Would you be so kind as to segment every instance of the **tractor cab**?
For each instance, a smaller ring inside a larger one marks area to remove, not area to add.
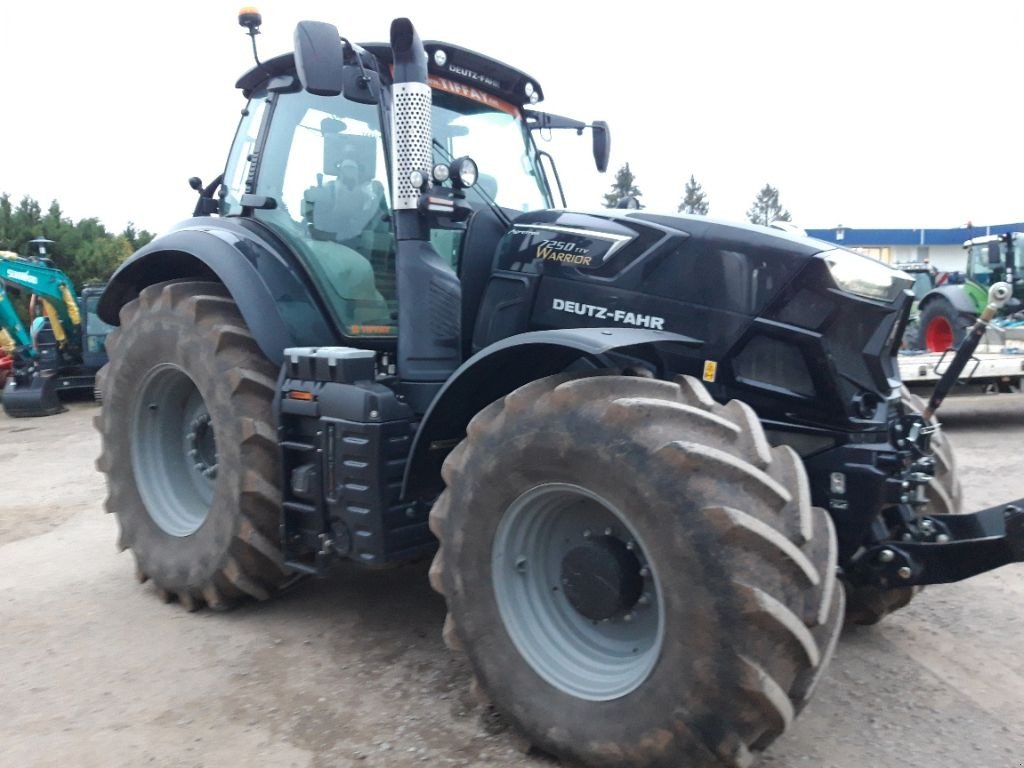
[[[297,36],[297,53],[276,57],[249,71],[236,83],[249,100],[230,152],[217,211],[221,216],[251,217],[288,244],[317,288],[337,328],[350,343],[378,348],[392,346],[398,335],[399,302],[396,267],[395,197],[408,196],[407,180],[392,178],[392,115],[396,110],[393,53],[390,44],[340,45],[336,55],[344,64],[337,88],[309,88],[309,83],[326,79],[324,60],[304,55]],[[414,203],[430,183],[452,182],[461,215],[449,215],[443,206],[430,220],[429,240],[445,266],[458,275],[462,288],[462,326],[471,330],[486,276],[490,274],[495,248],[517,213],[553,207],[553,193],[541,161],[550,159],[535,146],[532,134],[538,127],[583,129],[592,126],[528,109],[542,98],[541,86],[528,75],[492,59],[451,44],[428,40],[424,45],[427,54],[433,179],[419,179],[413,191]],[[607,128],[597,123],[595,146],[599,165],[607,162]],[[469,334],[462,334],[463,351],[469,351]],[[472,254],[475,263],[464,263],[463,253]]]
[[[1019,299],[1024,298],[1024,275],[1019,274],[1024,262],[1024,233],[1011,233],[974,238],[968,241],[963,245],[968,252],[967,267],[968,284],[973,283],[980,287],[984,293],[995,282],[1007,282],[1013,286],[1015,298]]]

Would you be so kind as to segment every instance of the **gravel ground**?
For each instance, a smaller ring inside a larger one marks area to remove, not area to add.
[[[66,414],[37,420],[0,420],[0,732],[0,767],[261,766],[316,768],[355,766],[545,766],[550,760],[521,753],[509,733],[493,733],[468,702],[466,672],[448,657],[440,638],[445,606],[428,586],[425,565],[372,574],[345,567],[326,580],[301,582],[270,604],[247,606],[226,614],[188,612],[157,600],[151,586],[136,583],[132,556],[116,552],[116,523],[102,512],[103,482],[92,466],[99,440],[90,425],[97,406],[76,402]],[[958,585],[931,588],[908,608],[877,627],[847,629],[814,701],[763,758],[763,765],[859,768],[866,766],[1023,768],[1024,755],[1024,658],[1019,650],[1024,630],[1024,566],[1011,566]],[[1019,440],[1024,432],[1024,396],[953,397],[942,414],[957,447],[968,509],[1024,496]]]

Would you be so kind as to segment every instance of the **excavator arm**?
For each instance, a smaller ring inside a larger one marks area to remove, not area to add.
[[[15,311],[11,301],[7,295],[2,282],[0,282],[0,332],[5,332],[13,340],[15,347],[14,351],[27,358],[32,358],[36,356],[36,352],[33,347],[30,333],[23,324]]]

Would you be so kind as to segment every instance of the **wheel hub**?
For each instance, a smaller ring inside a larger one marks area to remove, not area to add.
[[[622,540],[610,535],[590,539],[587,543],[571,550],[564,557],[561,564],[561,580],[562,588],[569,602],[576,611],[586,618],[597,621],[605,620],[628,611],[636,605],[643,592],[644,583],[640,572],[642,564]]]
[[[584,700],[610,701],[636,690],[651,673],[660,654],[665,630],[665,613],[656,570],[636,529],[616,506],[594,491],[571,483],[551,482],[530,487],[509,505],[495,533],[492,552],[493,589],[504,628],[524,659],[541,678],[562,692]]]
[[[187,436],[189,457],[194,461],[193,469],[208,478],[216,477],[218,461],[214,432],[210,415],[204,412],[192,421],[189,426],[190,430]]]
[[[192,535],[205,523],[214,497],[218,467],[218,453],[212,420],[205,402],[196,384],[182,368],[170,362],[155,366],[140,383],[132,426],[132,465],[138,489],[151,520],[168,535],[180,538]]]
[[[943,352],[949,349],[953,346],[954,336],[952,327],[949,321],[942,317],[936,317],[931,320],[926,330],[926,346],[928,351],[935,352]]]

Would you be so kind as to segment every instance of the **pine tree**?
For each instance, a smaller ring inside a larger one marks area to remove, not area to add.
[[[685,187],[683,200],[678,207],[678,212],[700,215],[707,215],[709,208],[709,204],[707,196],[702,187],[695,179],[692,173]]]
[[[628,161],[617,171],[615,179],[610,192],[604,195],[605,203],[605,207],[610,208],[616,208],[620,201],[628,197],[632,197],[638,200],[643,194],[635,184],[635,177],[630,169]]]
[[[752,223],[767,226],[776,220],[791,221],[791,215],[779,202],[779,190],[766,183],[764,188],[760,191],[752,207],[747,213],[748,218]]]

